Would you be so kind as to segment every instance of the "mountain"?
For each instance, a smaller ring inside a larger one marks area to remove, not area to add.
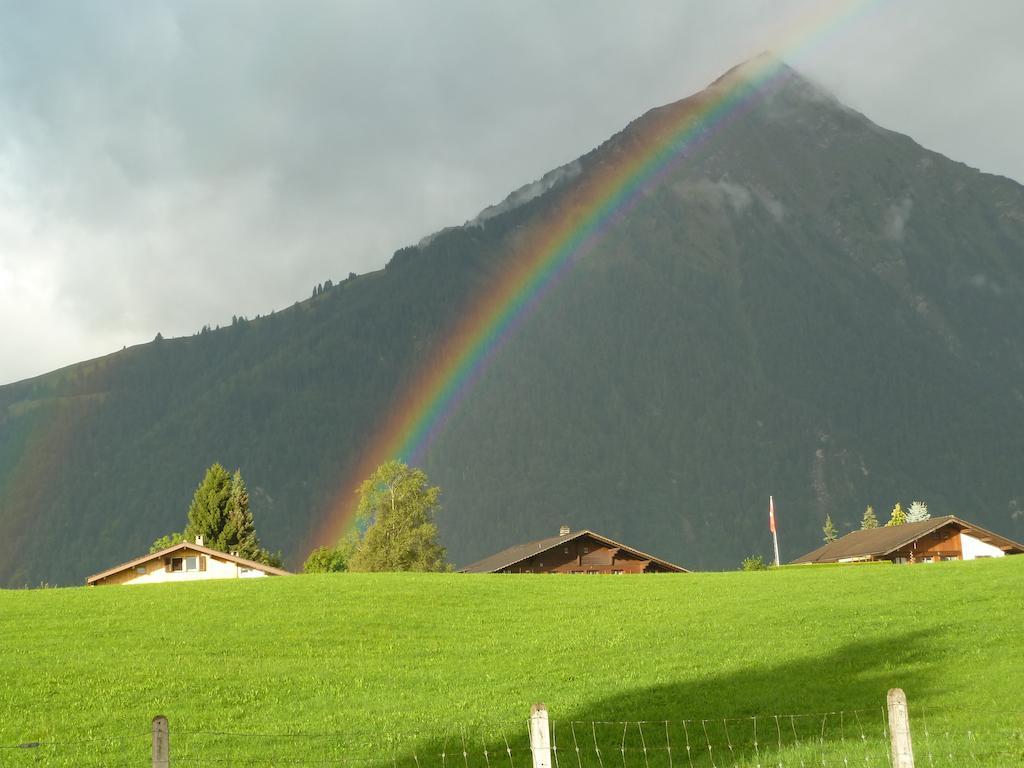
[[[945,158],[876,125],[785,65],[778,78],[706,134],[685,161],[668,167],[546,297],[469,391],[423,462],[442,492],[441,533],[455,563],[467,563],[517,542],[551,536],[561,523],[591,528],[691,568],[735,568],[745,554],[768,554],[767,495],[775,494],[783,559],[791,559],[819,544],[826,513],[843,533],[856,526],[867,503],[884,519],[895,501],[926,500],[934,514],[957,514],[1020,540],[1024,532],[1024,186]],[[468,221],[397,252],[384,270],[344,281],[286,310],[187,338],[159,340],[0,389],[0,584],[79,583],[86,575],[142,552],[155,537],[181,527],[191,493],[212,461],[243,470],[262,540],[297,564],[340,484],[421,367],[445,351],[449,329],[516,256],[516,245],[571,207],[589,182],[640,153],[668,127],[716,100],[750,75],[742,66],[688,99],[650,111],[594,150]]]

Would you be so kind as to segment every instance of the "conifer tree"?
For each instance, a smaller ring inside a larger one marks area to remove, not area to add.
[[[187,513],[188,523],[184,532],[185,540],[193,541],[200,535],[205,546],[222,551],[227,551],[222,545],[224,528],[227,522],[227,511],[232,489],[232,477],[221,464],[216,463],[209,467],[202,481],[196,490]]]
[[[240,557],[280,568],[282,560],[281,553],[272,553],[261,546],[255,531],[254,518],[249,506],[249,495],[239,470],[233,476],[218,462],[209,468],[195,492],[187,514],[188,522],[183,533],[173,533],[156,540],[149,551],[154,552],[184,541],[193,542],[201,535],[204,546]]]
[[[824,542],[827,544],[835,541],[838,537],[836,529],[831,519],[830,515],[827,514],[823,528],[824,538]]]
[[[865,530],[874,529],[879,527],[879,522],[875,514],[873,506],[868,505],[863,516],[861,526],[861,530]]]
[[[445,558],[445,550],[437,540],[438,532],[433,520],[438,509],[439,487],[429,486],[426,474],[421,470],[393,460],[382,465],[359,487],[360,499],[357,516],[360,526],[367,526],[356,544],[347,566],[353,571],[442,571],[448,568]]]
[[[235,553],[240,557],[256,560],[261,549],[255,531],[253,515],[249,507],[249,496],[239,470],[232,477],[231,491],[228,501],[226,521],[219,542],[222,546],[216,548]]]
[[[906,516],[907,522],[920,522],[928,519],[931,517],[926,504],[922,501],[913,501],[907,511],[907,515]]]
[[[907,516],[900,503],[898,501],[894,507],[891,514],[890,520],[886,523],[886,527],[889,527],[903,525],[907,523]]]

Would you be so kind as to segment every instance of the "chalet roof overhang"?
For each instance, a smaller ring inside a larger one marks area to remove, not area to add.
[[[181,542],[156,552],[151,553],[119,565],[100,573],[87,577],[86,585],[91,585],[117,573],[134,568],[145,563],[162,558],[187,549],[227,562],[235,563],[244,567],[257,569],[273,575],[292,575],[288,571],[217,550],[193,542]]]
[[[856,531],[810,552],[791,562],[795,564],[847,561],[871,558],[883,558],[901,550],[920,539],[945,527],[952,525],[962,532],[998,547],[1006,552],[1024,552],[1024,545],[952,515],[948,515],[919,522],[896,526]]]
[[[658,565],[672,572],[689,573],[687,569],[670,562],[633,548],[587,529],[582,529],[563,536],[561,535],[511,547],[460,569],[460,573],[492,573],[515,565],[525,560],[582,537],[588,536],[605,545]]]

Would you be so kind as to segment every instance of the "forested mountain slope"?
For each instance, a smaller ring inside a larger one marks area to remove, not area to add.
[[[1024,190],[1011,180],[978,172],[875,125],[790,70],[786,82],[707,140],[637,204],[547,297],[474,388],[428,455],[424,467],[443,491],[442,535],[455,562],[469,562],[513,543],[553,534],[560,522],[589,527],[692,568],[734,568],[744,554],[767,551],[766,495],[777,497],[784,560],[817,546],[826,512],[843,531],[855,526],[868,503],[884,518],[894,501],[927,500],[934,514],[954,513],[1020,539],[1024,531]],[[310,535],[345,475],[416,371],[440,349],[460,312],[508,264],[524,234],[545,224],[581,183],[631,153],[688,101],[651,111],[549,180],[547,191],[396,253],[385,270],[347,280],[287,310],[189,338],[161,340],[0,389],[0,584],[69,583],[142,551],[155,537],[181,526],[189,499],[206,466],[216,460],[244,472],[262,540],[300,564]]]

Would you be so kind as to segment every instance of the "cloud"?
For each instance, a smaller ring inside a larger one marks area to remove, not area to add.
[[[744,186],[723,180],[713,181],[706,179],[679,183],[674,186],[676,190],[684,200],[703,202],[721,210],[727,206],[737,213],[742,213],[750,207],[753,198],[751,192]]]
[[[818,6],[814,0],[737,0],[729,5],[653,0],[639,9],[609,0],[555,4],[534,0],[498,5],[456,0],[425,4],[380,0],[301,0],[298,4],[186,0],[72,3],[38,0],[0,7],[0,322],[18,333],[0,333],[0,383],[152,338],[159,329],[168,337],[289,305],[319,281],[382,267],[392,252],[446,226],[465,221],[599,144],[646,110],[698,91],[736,63],[774,45]],[[1024,25],[1024,5],[991,2],[984,13],[952,1],[907,0],[854,15],[824,38],[791,50],[787,60],[868,116],[966,162],[1024,179],[1024,101],[1009,99],[1024,63],[1016,31]],[[736,211],[760,203],[778,219],[785,209],[759,189],[721,187],[708,191]],[[929,36],[916,33],[921,17],[929,17]]]
[[[885,213],[883,224],[883,236],[888,240],[899,242],[903,240],[906,225],[910,217],[913,206],[913,201],[908,195],[900,200],[889,205]]]
[[[778,223],[785,217],[785,206],[769,191],[758,185],[748,186],[724,180],[713,181],[709,179],[699,179],[695,181],[680,182],[673,186],[676,192],[685,200],[702,202],[719,209],[729,208],[736,213],[745,213],[755,201]]]
[[[968,283],[973,287],[980,290],[989,291],[997,296],[1001,295],[1003,292],[1002,286],[997,282],[993,280],[984,273],[976,273],[969,278]]]

